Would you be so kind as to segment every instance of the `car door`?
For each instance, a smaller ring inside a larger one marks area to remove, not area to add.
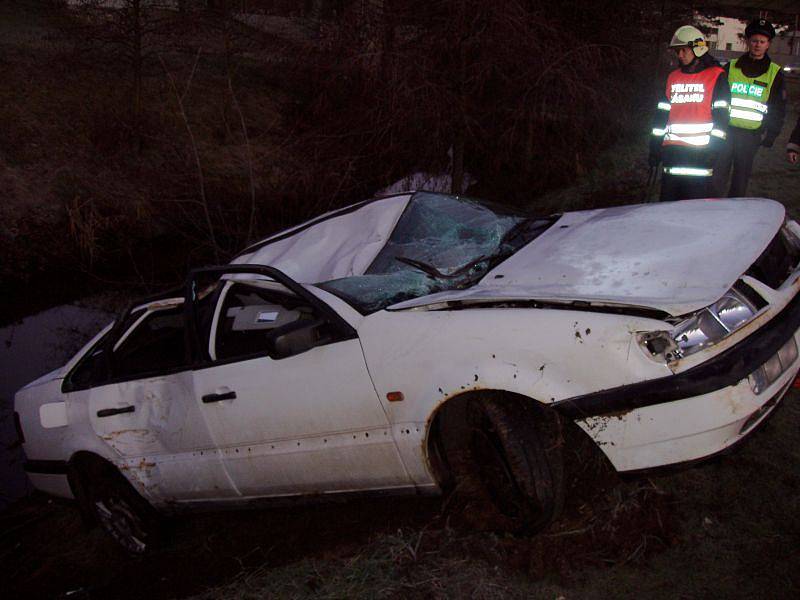
[[[118,463],[130,478],[144,487],[152,498],[165,501],[182,501],[224,499],[237,495],[212,440],[193,390],[194,381],[185,343],[186,324],[183,297],[149,303],[129,313],[118,336],[98,351],[107,353],[110,372],[109,382],[91,387],[88,399],[89,419],[93,429],[120,457]]]
[[[206,337],[208,365],[195,371],[194,387],[216,445],[221,451],[227,472],[242,496],[267,496],[320,493],[405,487],[411,484],[391,434],[389,422],[372,384],[356,332],[323,302],[272,268],[259,267],[272,275],[270,280],[259,274],[242,272],[250,267],[241,266],[238,275],[223,275],[218,303]]]

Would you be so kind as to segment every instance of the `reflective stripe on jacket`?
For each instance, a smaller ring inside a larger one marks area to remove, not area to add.
[[[774,81],[782,66],[772,61],[765,74],[755,77],[747,77],[738,66],[739,58],[730,63],[728,76],[731,89],[731,114],[730,125],[742,129],[754,130],[760,127],[768,110],[768,102]]]
[[[664,135],[663,146],[708,147],[712,136],[723,139],[727,136],[724,131],[715,128],[712,115],[712,102],[714,90],[718,77],[725,72],[720,66],[714,66],[695,73],[685,73],[678,69],[669,74],[666,85],[666,93],[669,103],[659,103],[659,109],[669,111],[669,117],[663,130],[653,130],[653,135]]]

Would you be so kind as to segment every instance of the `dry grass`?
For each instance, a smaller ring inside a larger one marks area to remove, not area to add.
[[[206,27],[195,31],[215,52],[200,55],[193,83],[183,99],[184,115],[178,112],[168,78],[161,66],[148,65],[142,87],[147,103],[142,114],[133,121],[130,102],[130,81],[123,67],[75,41],[75,24],[59,9],[30,2],[15,10],[3,7],[1,26],[17,34],[0,39],[0,58],[6,83],[0,91],[0,182],[5,193],[0,212],[0,250],[6,259],[0,266],[4,322],[30,311],[114,286],[148,293],[171,286],[185,275],[187,266],[219,261],[239,250],[257,228],[261,234],[307,216],[296,203],[297,212],[284,201],[296,194],[283,115],[289,97],[252,63],[240,58],[232,72],[219,54],[225,31]],[[175,45],[164,57],[170,73],[183,84],[197,54],[184,54]],[[198,172],[206,179],[205,198],[198,193]],[[187,122],[195,136],[196,157],[187,134]],[[249,137],[243,140],[241,121],[247,122]]]

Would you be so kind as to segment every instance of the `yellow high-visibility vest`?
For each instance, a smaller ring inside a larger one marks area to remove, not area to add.
[[[730,122],[731,126],[744,129],[754,130],[760,127],[767,112],[768,108],[767,104],[772,86],[777,75],[782,67],[773,61],[765,73],[756,77],[747,77],[738,66],[739,58],[731,62],[728,77],[731,89]]]

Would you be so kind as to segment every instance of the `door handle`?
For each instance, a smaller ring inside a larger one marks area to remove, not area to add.
[[[232,400],[236,398],[236,391],[230,391],[228,392],[218,394],[214,393],[205,395],[202,396],[202,403],[210,403],[222,401],[227,400]]]
[[[119,414],[127,413],[131,413],[135,411],[135,406],[128,406],[117,408],[110,408],[102,409],[97,411],[97,417],[107,417]]]

